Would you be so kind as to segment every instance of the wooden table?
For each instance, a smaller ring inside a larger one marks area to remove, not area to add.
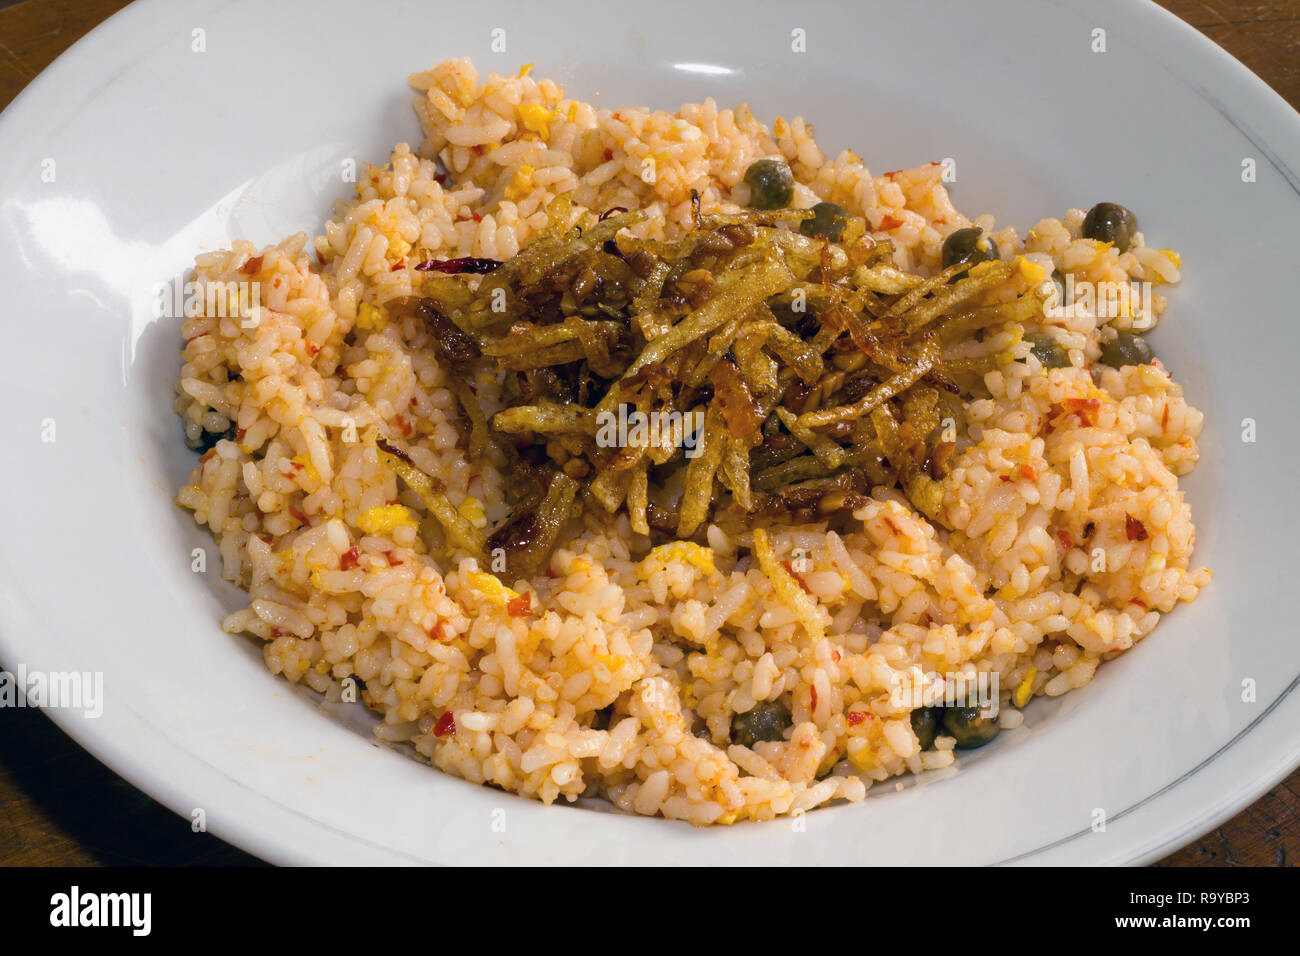
[[[99,764],[36,710],[0,711],[0,865],[189,864],[254,864],[259,861],[207,834],[193,835],[188,824]],[[1291,104],[1300,107],[1300,0],[1255,3],[1248,0],[1162,0],[1162,5],[1193,25],[1256,72]],[[92,27],[125,5],[125,0],[28,0],[16,4],[0,1],[0,108],[18,94],[44,67]],[[1300,774],[1299,770],[1243,812],[1197,842],[1169,856],[1159,865],[1292,865],[1300,851]]]

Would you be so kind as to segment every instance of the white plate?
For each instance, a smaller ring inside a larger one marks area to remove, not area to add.
[[[0,267],[5,277],[4,531],[0,544],[0,658],[11,670],[103,672],[103,716],[52,711],[61,726],[107,765],[187,818],[200,807],[211,831],[273,862],[698,863],[1142,862],[1157,858],[1229,817],[1300,762],[1300,649],[1292,622],[1297,448],[1293,384],[1300,337],[1292,302],[1300,195],[1300,117],[1236,61],[1154,5],[1113,0],[831,4],[661,4],[654,9],[561,1],[523,6],[370,2],[172,4],[151,0],[128,8],[63,55],[0,118]],[[954,157],[958,206],[1027,228],[1041,217],[1107,199],[1134,207],[1150,241],[1182,250],[1186,275],[1153,342],[1206,419],[1201,467],[1185,482],[1200,532],[1196,559],[1215,568],[1215,582],[1082,691],[1030,707],[1028,727],[975,754],[957,775],[901,789],[880,785],[863,804],[818,810],[801,821],[711,829],[532,802],[451,778],[370,742],[357,708],[333,715],[264,670],[253,643],[222,635],[217,621],[241,599],[214,571],[192,573],[191,550],[212,543],[170,499],[192,464],[170,405],[179,352],[177,322],[152,318],[150,290],[186,269],[195,251],[245,236],[261,243],[319,224],[344,187],[338,174],[342,158],[383,161],[395,140],[419,141],[405,74],[453,55],[471,55],[483,72],[531,63],[585,100],[673,108],[686,99],[750,100],[760,117],[805,114],[828,152],[852,146],[878,171]],[[791,52],[792,30],[805,30],[808,53]],[[506,54],[489,49],[495,27],[505,28]],[[1094,28],[1106,30],[1107,53],[1092,53]],[[1258,442],[1241,441],[1246,417],[1257,421]],[[1254,159],[1258,181],[1242,182],[1244,159]],[[56,441],[41,441],[44,422],[54,420]]]

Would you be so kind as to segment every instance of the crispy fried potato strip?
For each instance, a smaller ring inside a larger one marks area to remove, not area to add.
[[[395,446],[380,438],[377,449],[380,462],[400,477],[422,501],[430,514],[437,520],[452,543],[476,556],[483,553],[484,538],[480,531],[454,507],[428,475],[416,468],[407,455]]]
[[[800,232],[809,209],[720,213],[693,206],[693,230],[672,241],[638,235],[656,227],[643,212],[612,209],[597,218],[563,196],[547,205],[547,227],[509,262],[433,263],[417,295],[389,305],[403,321],[422,320],[461,409],[471,457],[501,462],[512,514],[485,538],[398,449],[380,450],[383,460],[407,483],[457,546],[485,557],[503,548],[512,574],[543,570],[578,501],[612,514],[625,508],[634,534],[696,538],[718,508],[755,514],[829,515],[880,484],[899,487],[921,513],[937,520],[943,503],[942,464],[952,454],[953,439],[941,437],[943,419],[984,388],[983,373],[1012,359],[981,344],[985,329],[1042,324],[1048,286],[1023,291],[1016,262],[958,263],[928,275],[900,267],[891,240],[873,237],[864,218],[849,216],[836,241]],[[798,583],[773,560],[760,561],[785,600]],[[486,401],[477,386],[495,379],[502,387]]]

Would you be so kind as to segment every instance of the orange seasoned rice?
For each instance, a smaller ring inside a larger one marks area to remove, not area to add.
[[[187,319],[176,404],[190,439],[233,431],[205,453],[176,498],[218,541],[226,578],[248,591],[249,605],[224,621],[225,631],[261,639],[268,669],[336,700],[356,695],[379,715],[378,738],[407,744],[441,770],[546,801],[600,796],[624,810],[705,824],[768,819],[840,800],[860,801],[874,783],[951,765],[959,758],[951,735],[921,751],[910,711],[940,701],[956,676],[996,678],[1002,728],[1019,726],[1030,699],[1084,687],[1100,665],[1151,633],[1162,614],[1195,597],[1211,575],[1191,563],[1195,530],[1177,478],[1194,468],[1202,419],[1160,363],[1093,372],[1102,347],[1118,330],[1153,326],[1167,300],[1105,318],[1077,305],[1048,320],[1070,355],[1070,368],[1043,369],[1018,323],[996,328],[968,347],[970,357],[998,356],[983,397],[967,403],[962,439],[943,485],[943,522],[930,522],[894,490],[877,489],[843,534],[818,524],[754,526],[721,513],[700,541],[651,546],[627,521],[589,510],[535,581],[504,581],[472,559],[430,545],[431,517],[375,456],[374,437],[402,441],[418,468],[441,481],[458,511],[482,528],[507,516],[501,474],[468,454],[456,422],[458,407],[424,329],[414,318],[388,318],[383,304],[418,291],[423,258],[510,257],[546,227],[550,200],[568,195],[578,212],[622,206],[647,213],[636,234],[671,239],[689,230],[692,189],[708,210],[739,211],[748,199],[743,173],[755,158],[784,157],[795,174],[795,207],[833,200],[893,241],[899,268],[933,273],[946,235],[972,223],[991,232],[1003,257],[1039,279],[1058,268],[1086,281],[1177,283],[1181,266],[1175,254],[1147,247],[1140,232],[1127,252],[1081,237],[1082,210],[1037,223],[1024,237],[984,216],[968,219],[953,207],[937,163],[875,177],[852,151],[827,159],[801,118],[763,126],[745,106],[722,110],[710,99],[678,110],[598,109],[531,75],[479,77],[468,60],[451,60],[411,77],[423,138],[417,149],[398,143],[384,167],[369,167],[317,239],[300,234],[260,250],[245,240],[196,259],[198,283],[258,282],[257,323],[207,313]],[[775,699],[788,705],[792,722],[785,739],[742,746],[730,740],[733,715]],[[800,561],[796,588],[782,562]]]

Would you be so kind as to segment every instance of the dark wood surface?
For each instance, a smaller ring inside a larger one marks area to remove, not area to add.
[[[0,865],[169,865],[254,864],[258,861],[208,834],[193,834],[189,821],[172,814],[85,753],[40,712],[26,709],[0,709]],[[1293,105],[1300,108],[1300,0],[1257,2],[1231,0],[1161,0],[1165,6],[1245,63]],[[124,0],[28,0],[14,4],[0,0],[0,108],[14,98],[42,69],[88,30],[125,5]],[[1293,865],[1300,852],[1300,774],[1299,770],[1243,812],[1203,838],[1163,860],[1160,865]]]

